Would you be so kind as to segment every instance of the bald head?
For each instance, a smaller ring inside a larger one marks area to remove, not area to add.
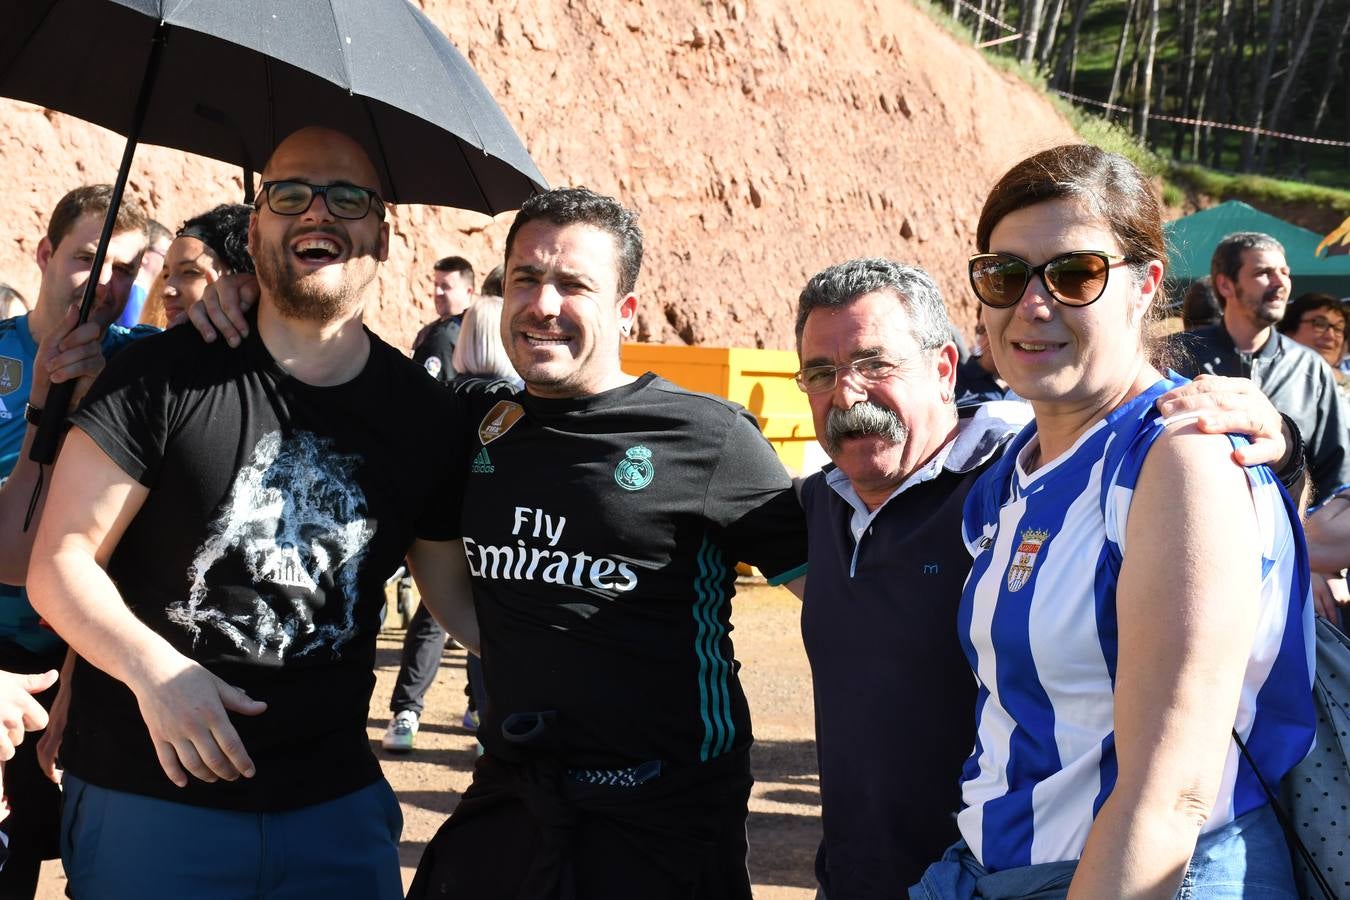
[[[291,182],[262,192],[249,222],[249,249],[257,269],[262,307],[274,309],[285,319],[327,322],[347,320],[360,315],[366,290],[374,279],[379,263],[387,258],[389,229],[381,204],[349,190],[332,195],[334,185],[348,185],[378,194],[379,182],[376,170],[363,148],[347,135],[330,129],[313,127],[294,132],[277,147],[263,172],[264,184]],[[281,213],[274,206],[279,191],[285,199],[280,203]]]
[[[313,126],[296,131],[283,140],[274,151],[263,171],[263,181],[299,180],[317,184],[344,182],[380,191],[380,181],[375,168],[362,146],[343,132],[321,127]]]

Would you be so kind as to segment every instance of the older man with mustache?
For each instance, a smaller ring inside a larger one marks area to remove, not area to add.
[[[799,299],[796,330],[801,366],[796,379],[810,401],[816,432],[833,463],[801,485],[807,518],[809,571],[802,617],[803,637],[813,672],[824,835],[816,865],[822,896],[834,900],[904,896],[906,886],[918,881],[926,862],[955,840],[961,766],[973,747],[976,688],[959,643],[956,619],[961,590],[972,563],[959,534],[965,495],[1031,413],[1023,404],[1004,400],[958,411],[954,401],[957,356],[943,299],[931,277],[921,269],[882,259],[857,259],[830,267],[809,280]],[[1159,400],[1164,415],[1204,413],[1200,427],[1210,431],[1236,431],[1273,437],[1280,432],[1280,416],[1244,379],[1212,378],[1182,389]],[[1285,441],[1274,439],[1262,448],[1250,446],[1234,458],[1246,465],[1284,456]]]

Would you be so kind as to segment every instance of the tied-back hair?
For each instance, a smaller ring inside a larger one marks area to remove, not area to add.
[[[221,204],[206,212],[187,220],[178,231],[177,237],[192,237],[202,241],[218,258],[222,266],[221,274],[246,272],[251,274],[254,270],[254,263],[247,249],[248,222],[253,208],[243,204]]]
[[[247,248],[248,223],[253,208],[243,204],[220,204],[185,221],[173,238],[189,237],[199,240],[216,256],[220,266],[219,275],[238,273],[254,273],[254,262]],[[156,277],[150,287],[139,318],[140,323],[164,329],[169,327],[162,294],[167,280],[172,273],[165,268]]]
[[[1013,212],[1048,201],[1071,200],[1079,203],[1087,214],[1113,233],[1137,284],[1142,283],[1149,261],[1157,260],[1165,267],[1169,258],[1162,223],[1162,206],[1156,186],[1131,162],[1122,156],[1085,143],[1053,147],[1022,160],[1001,177],[986,199],[977,227],[977,247],[980,252],[989,252],[992,232],[1001,220]],[[1176,353],[1161,328],[1166,308],[1164,288],[1161,282],[1141,325],[1141,338],[1147,358],[1158,369],[1165,371]]]
[[[456,372],[460,374],[503,378],[514,381],[520,380],[507,355],[501,335],[503,300],[496,296],[481,296],[465,312],[461,321],[460,330],[452,356],[452,363]]]

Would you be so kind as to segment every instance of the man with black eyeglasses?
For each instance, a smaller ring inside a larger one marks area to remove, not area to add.
[[[406,555],[426,602],[467,647],[478,643],[457,516],[466,461],[455,462],[466,431],[458,399],[363,326],[361,316],[379,265],[387,256],[389,230],[375,170],[362,147],[341,133],[311,127],[283,140],[267,165],[248,235],[261,295],[239,350],[205,342],[194,329],[177,329],[125,350],[103,374],[75,416],[53,482],[28,581],[38,609],[83,657],[76,667],[63,753],[66,793],[63,858],[73,894],[84,898],[150,896],[257,895],[400,898],[400,808],[371,751],[365,730],[386,578]]]

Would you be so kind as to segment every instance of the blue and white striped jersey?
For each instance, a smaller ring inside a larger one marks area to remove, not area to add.
[[[958,624],[964,649],[978,680],[976,746],[963,771],[963,809],[958,818],[961,833],[977,858],[991,871],[1080,857],[1094,817],[1114,787],[1117,774],[1113,726],[1113,697],[1117,655],[1116,591],[1132,494],[1148,450],[1164,429],[1153,401],[1181,381],[1163,380],[1095,425],[1066,453],[1028,475],[1021,462],[1036,432],[1034,423],[1020,432],[1002,458],[972,489],[964,509],[964,536],[975,562],[964,590]],[[1312,615],[1306,550],[1294,507],[1267,468],[1247,469],[1258,517],[1263,550],[1262,613],[1244,679],[1235,728],[1242,735],[1266,779],[1273,783],[1309,751],[1313,737],[1312,674]],[[1219,797],[1204,831],[1210,831],[1267,802],[1260,785],[1231,742]]]

